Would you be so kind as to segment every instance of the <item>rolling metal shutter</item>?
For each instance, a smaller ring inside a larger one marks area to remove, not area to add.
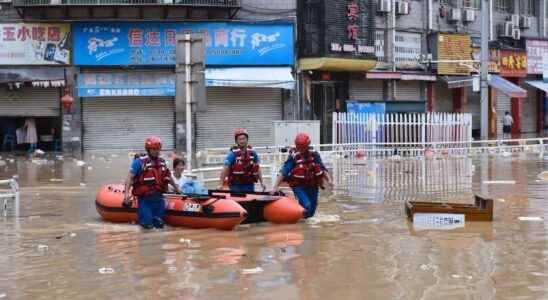
[[[247,129],[250,135],[250,144],[253,146],[267,146],[273,144],[273,121],[282,120],[282,101],[280,89],[256,88],[211,87],[207,89],[208,104],[206,113],[196,113],[196,121],[197,149],[229,147],[234,144],[233,132],[235,128],[243,128]]]
[[[143,150],[145,139],[149,136],[154,135],[160,137],[163,142],[163,150],[170,150],[174,149],[175,132],[174,131],[175,117],[174,98],[170,97],[108,97],[104,98],[83,98],[82,102],[83,108],[83,140],[84,150]]]
[[[350,101],[358,101],[362,100],[371,101],[383,101],[383,80],[349,80],[349,89]]]
[[[496,107],[497,115],[497,135],[502,135],[503,133],[503,119],[506,111],[510,112],[511,113],[512,112],[511,107],[511,98],[503,93],[499,91],[497,91],[497,109]],[[513,115],[514,119],[516,118]]]
[[[397,100],[412,101],[421,101],[421,89],[421,85],[419,81],[403,81],[399,80],[401,81],[396,81],[395,90],[395,96]]]
[[[475,129],[480,129],[481,127],[481,114],[480,93],[474,92],[473,93],[472,88],[469,88],[467,92],[468,98],[468,112],[471,113],[472,117],[472,128]]]
[[[23,116],[46,117],[55,117],[60,115],[60,92],[59,88],[24,88],[18,91],[9,91],[5,89],[0,93],[0,116],[10,116],[14,117]]]
[[[525,98],[520,100],[522,105],[521,119],[522,133],[535,133],[537,130],[538,108],[537,103],[537,89],[533,88],[528,88],[527,91],[528,96]]]

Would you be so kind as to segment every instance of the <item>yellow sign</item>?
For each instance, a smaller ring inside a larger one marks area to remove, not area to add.
[[[438,74],[443,75],[468,75],[471,73],[473,64],[470,62],[472,58],[471,39],[469,34],[440,34],[438,36],[438,43],[437,56],[439,61],[450,61],[448,62],[438,63]],[[460,61],[469,61],[467,62],[458,62]]]

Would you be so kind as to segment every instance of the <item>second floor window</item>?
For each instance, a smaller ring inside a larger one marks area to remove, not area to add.
[[[480,9],[481,7],[481,0],[463,0],[463,6],[466,8]]]
[[[495,10],[502,12],[509,13],[513,13],[514,9],[513,4],[513,0],[495,0],[494,6]]]

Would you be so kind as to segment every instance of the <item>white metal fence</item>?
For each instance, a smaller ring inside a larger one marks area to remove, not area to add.
[[[20,193],[19,186],[17,182],[17,176],[7,180],[0,180],[0,186],[7,186],[9,189],[4,190],[0,188],[0,211],[6,216],[8,212],[8,200],[13,200],[14,204],[14,213],[17,218],[19,216],[20,208]]]
[[[376,153],[383,148],[394,151],[402,149],[424,149],[428,147],[445,148],[460,148],[469,147],[472,140],[472,119],[471,114],[427,113],[416,113],[404,114],[398,113],[390,114],[346,113],[333,113],[333,124],[332,139],[334,144],[359,144],[365,155],[370,155],[373,149]]]

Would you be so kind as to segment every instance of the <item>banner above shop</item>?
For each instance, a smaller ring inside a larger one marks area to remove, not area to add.
[[[77,23],[73,25],[75,50],[74,65],[175,65],[175,53],[176,35],[180,33],[195,32],[204,33],[206,46],[206,64],[213,65],[292,65],[294,57],[293,50],[293,24],[261,24],[217,22],[197,22],[193,23],[185,22],[172,23],[150,22],[126,22],[110,23]]]
[[[548,70],[548,66],[545,66],[548,56],[548,40],[534,40],[526,39],[527,61],[527,74],[543,74],[544,71]]]
[[[117,72],[113,73],[83,73],[78,75],[78,96],[83,97],[112,97],[135,96],[175,96],[175,74],[164,72]]]
[[[70,63],[70,24],[30,23],[5,23],[0,25],[0,65],[65,65]]]
[[[527,54],[525,51],[515,50],[500,50],[500,75],[506,77],[526,77],[527,73]]]
[[[437,45],[437,59],[441,61],[452,61],[450,62],[438,63],[438,75],[469,75],[472,69],[465,63],[460,63],[457,61],[470,61],[472,52],[471,47],[471,39],[469,34],[444,34],[440,33],[438,36]]]

